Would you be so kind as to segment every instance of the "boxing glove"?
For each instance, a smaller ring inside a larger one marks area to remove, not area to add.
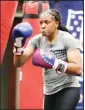
[[[59,59],[55,58],[55,57],[50,51],[46,51],[42,49],[39,49],[35,50],[35,51],[32,57],[32,61],[33,65],[42,67],[50,69],[55,69],[58,74],[61,74],[65,72],[67,68],[67,63]]]
[[[31,26],[28,22],[23,22],[18,24],[13,28],[12,33],[12,35],[14,43],[14,51],[13,49],[14,54],[19,55],[21,55],[23,52],[24,48],[23,47],[25,43],[26,39],[32,35],[33,30]]]

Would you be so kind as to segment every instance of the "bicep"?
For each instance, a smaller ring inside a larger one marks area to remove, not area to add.
[[[67,59],[69,63],[73,63],[77,64],[82,65],[81,55],[80,54],[80,50],[78,49],[71,49],[67,51]]]

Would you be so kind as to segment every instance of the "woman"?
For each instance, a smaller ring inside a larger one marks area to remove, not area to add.
[[[65,27],[61,25],[61,17],[58,11],[54,9],[48,9],[40,14],[40,27],[41,33],[31,38],[23,52],[21,51],[22,54],[18,55],[17,56],[17,51],[14,51],[14,64],[16,67],[20,67],[21,66],[33,55],[33,64],[37,66],[40,66],[44,68],[43,74],[44,78],[45,93],[44,102],[44,110],[75,110],[76,108],[76,106],[79,100],[80,92],[80,85],[76,77],[76,76],[80,76],[82,72],[82,63],[80,55],[79,45],[77,40],[74,38],[72,36]],[[42,58],[44,59],[42,62]],[[55,62],[55,66],[54,68],[54,64]],[[16,47],[18,48],[17,44]],[[51,64],[52,62],[52,66]]]

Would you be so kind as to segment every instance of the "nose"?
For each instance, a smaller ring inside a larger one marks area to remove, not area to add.
[[[41,26],[42,29],[46,28],[46,24],[44,23],[42,23]]]

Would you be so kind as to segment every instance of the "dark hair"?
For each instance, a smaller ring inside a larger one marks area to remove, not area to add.
[[[61,16],[59,12],[55,9],[49,9],[44,11],[50,14],[55,17],[55,20],[60,22],[59,23],[58,29],[64,31],[69,32],[67,28],[63,25],[61,23]]]

